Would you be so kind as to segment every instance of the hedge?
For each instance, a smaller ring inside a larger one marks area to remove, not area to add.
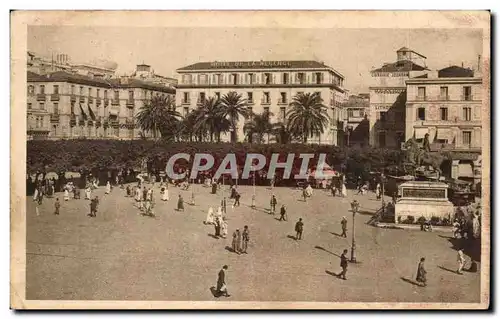
[[[280,161],[284,161],[289,153],[295,153],[294,170],[300,169],[301,162],[297,156],[301,153],[315,153],[315,158],[310,162],[310,166],[315,164],[320,153],[327,153],[326,162],[336,169],[352,175],[367,177],[370,171],[380,171],[384,168],[387,174],[399,175],[404,173],[403,169],[404,153],[400,150],[383,149],[367,147],[363,148],[343,148],[327,145],[293,144],[206,143],[194,142],[171,142],[144,140],[123,141],[117,140],[86,140],[60,140],[56,141],[40,140],[27,141],[27,172],[31,174],[37,172],[50,172],[108,170],[118,170],[132,168],[137,169],[141,167],[142,160],[146,159],[149,171],[155,171],[164,170],[167,160],[176,153],[189,153],[192,159],[195,153],[209,153],[215,157],[215,169],[227,153],[235,153],[238,165],[242,169],[247,153],[257,153],[265,155],[268,161],[273,153],[280,153]],[[178,166],[189,167],[188,163],[183,163],[179,160]]]

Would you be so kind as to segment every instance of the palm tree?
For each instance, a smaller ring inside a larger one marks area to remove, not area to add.
[[[175,100],[169,95],[164,97],[160,96],[153,96],[151,100],[148,101],[144,104],[136,115],[136,121],[141,129],[146,132],[152,132],[154,138],[156,139],[159,135],[167,138],[175,136],[176,130],[178,125],[180,114],[175,109]]]
[[[230,123],[223,114],[221,108],[219,99],[215,97],[211,97],[203,101],[203,102],[195,112],[196,123],[194,127],[196,133],[204,135],[208,133],[211,143],[215,139],[220,142],[220,133],[229,131]]]
[[[228,119],[230,124],[231,132],[231,142],[237,142],[237,123],[240,116],[247,117],[247,103],[246,99],[243,99],[241,95],[234,91],[230,91],[230,92],[223,96],[220,101],[221,113],[222,117]]]
[[[273,114],[268,111],[266,111],[260,114],[251,114],[251,120],[245,124],[243,128],[246,133],[248,137],[248,140],[251,144],[253,141],[253,135],[256,134],[257,136],[257,143],[262,143],[264,135],[268,133],[268,143],[269,141],[269,135],[272,129],[272,125],[270,119]],[[250,116],[248,113],[247,116]]]
[[[193,136],[200,138],[195,129],[197,118],[196,109],[195,111],[189,112],[179,123],[177,132],[178,134],[178,139],[181,140],[186,140],[190,142],[194,141],[193,140]]]
[[[282,144],[286,144],[292,141],[292,134],[286,124],[287,123],[281,122],[279,122],[277,123],[272,124],[272,128],[271,132],[275,137],[278,143]]]
[[[313,93],[301,93],[294,96],[292,101],[290,104],[290,109],[287,113],[287,121],[288,127],[293,136],[302,137],[303,143],[306,143],[308,136],[312,137],[316,134],[323,133],[329,122],[329,119],[327,115],[327,107],[323,104],[323,100],[318,92]]]

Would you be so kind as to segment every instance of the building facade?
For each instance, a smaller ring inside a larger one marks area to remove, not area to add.
[[[141,137],[142,133],[135,123],[135,116],[143,105],[155,95],[169,95],[173,98],[175,94],[175,90],[171,88],[128,78],[114,79],[109,80],[98,77],[91,77],[61,71],[43,75],[27,72],[27,131],[28,139],[62,139],[81,138],[100,139],[104,138],[121,139],[133,139]]]
[[[177,85],[177,81],[176,79],[156,74],[150,65],[144,64],[137,65],[134,73],[129,76],[132,78],[137,79],[142,81],[156,84],[170,87],[175,88]]]
[[[396,62],[385,64],[381,67],[371,71],[372,84],[370,85],[369,110],[369,141],[370,145],[377,147],[399,148],[408,138],[405,134],[406,83],[406,80],[415,76],[422,75],[427,69],[425,65],[425,61],[426,57],[410,49],[404,47],[396,51],[397,58]]]
[[[344,99],[344,76],[332,68],[316,61],[246,61],[244,62],[201,62],[178,69],[180,78],[176,90],[176,104],[182,107],[181,113],[185,115],[196,108],[208,97],[220,97],[229,92],[234,91],[241,95],[247,102],[249,110],[258,114],[268,110],[274,114],[271,120],[273,123],[286,121],[285,115],[294,96],[299,93],[305,93],[320,92],[324,105],[328,107],[329,126],[324,133],[313,138],[309,138],[307,142],[338,145],[343,141],[343,131],[341,113],[341,109]],[[244,119],[240,119],[237,129],[238,140],[243,140],[245,136],[243,131]],[[223,139],[229,140],[229,133]]]
[[[471,69],[455,66],[446,68],[407,80],[406,136],[415,138],[417,142],[421,142],[428,133],[432,151],[446,150],[451,152],[453,160],[448,175],[453,178],[459,178],[479,182],[480,174],[480,159],[482,139],[481,109],[482,105],[482,77]],[[464,159],[460,152],[478,154],[473,158]]]
[[[345,130],[345,137],[346,139],[345,144],[348,146],[354,146],[354,145],[363,147],[369,144],[369,117],[368,119],[370,103],[369,102],[369,94],[361,94],[357,95],[350,95],[343,107],[344,122]]]

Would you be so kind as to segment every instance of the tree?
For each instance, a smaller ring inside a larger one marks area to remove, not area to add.
[[[230,124],[229,120],[226,118],[221,109],[220,100],[215,97],[211,97],[203,101],[203,102],[194,113],[195,113],[196,123],[194,127],[195,131],[198,134],[204,135],[208,133],[211,143],[215,138],[220,142],[220,134],[229,130]]]
[[[231,131],[231,142],[237,142],[237,124],[240,116],[247,117],[248,112],[246,108],[247,107],[247,103],[246,99],[243,99],[242,96],[234,91],[231,91],[222,97],[220,101],[220,109],[222,117],[229,120]]]
[[[313,93],[301,93],[294,96],[292,101],[290,104],[290,109],[287,113],[287,121],[288,127],[293,136],[302,138],[304,144],[305,142],[306,144],[308,136],[312,137],[316,134],[324,133],[325,129],[329,123],[329,119],[327,115],[327,107],[323,104],[323,100],[318,92]]]
[[[180,114],[175,109],[175,100],[169,95],[164,97],[160,96],[153,96],[151,100],[145,102],[144,106],[139,111],[136,116],[137,123],[142,130],[146,132],[152,132],[154,138],[156,139],[159,135],[167,139],[175,136],[177,130]]]
[[[245,123],[243,128],[248,136],[248,140],[251,144],[253,141],[253,136],[257,134],[257,143],[262,143],[264,135],[268,133],[268,143],[269,141],[269,135],[272,131],[272,125],[270,119],[273,114],[268,111],[266,111],[260,114],[251,114],[251,121]],[[249,116],[249,114],[246,115]]]
[[[197,117],[196,110],[191,112],[190,112],[179,122],[178,127],[178,140],[182,140],[186,141],[193,142],[193,136],[199,137],[197,138],[200,139],[200,134],[196,134],[198,133],[195,128],[197,123]]]
[[[290,143],[292,139],[292,135],[289,129],[286,124],[287,123],[281,122],[277,122],[279,123],[274,123],[272,126],[271,132],[275,137],[279,144],[285,144]]]

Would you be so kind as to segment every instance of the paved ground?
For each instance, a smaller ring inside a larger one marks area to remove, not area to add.
[[[105,195],[102,188],[94,192],[102,199],[97,219],[87,217],[89,201],[81,200],[62,202],[61,215],[53,215],[54,198],[45,200],[41,208],[41,216],[35,216],[34,201],[27,199],[27,299],[176,300],[214,300],[210,287],[215,285],[219,269],[225,264],[229,264],[228,287],[232,295],[228,300],[251,301],[265,301],[452,302],[479,302],[480,278],[479,273],[465,273],[462,277],[452,272],[456,267],[456,252],[448,238],[449,234],[377,228],[365,224],[379,204],[372,194],[360,196],[349,193],[348,198],[334,198],[325,191],[315,191],[313,200],[306,203],[298,199],[301,192],[287,188],[274,188],[279,204],[288,204],[288,222],[280,222],[266,212],[272,190],[262,187],[257,188],[257,210],[249,209],[252,187],[241,187],[242,206],[233,211],[229,208],[229,236],[238,227],[249,226],[252,235],[248,255],[236,255],[225,248],[231,245],[231,239],[216,239],[210,236],[214,231],[214,227],[203,224],[209,206],[217,207],[222,195],[209,195],[209,189],[197,185],[196,206],[186,205],[186,212],[173,211],[177,201],[161,202],[157,191],[156,219],[138,215],[132,199],[124,197],[124,190],[114,188],[111,195]],[[339,256],[344,248],[350,248],[352,215],[348,212],[350,200],[357,198],[361,206],[355,222],[358,260],[362,263],[349,265],[347,282],[332,275],[339,272]],[[423,256],[427,258],[428,288],[417,287],[407,280],[414,280],[418,259]],[[294,224],[300,216],[305,221],[303,241],[296,241],[288,236],[294,235]],[[340,237],[340,219],[344,214],[349,220],[349,239]],[[182,192],[186,202],[190,202],[191,192],[170,187],[171,200]]]

